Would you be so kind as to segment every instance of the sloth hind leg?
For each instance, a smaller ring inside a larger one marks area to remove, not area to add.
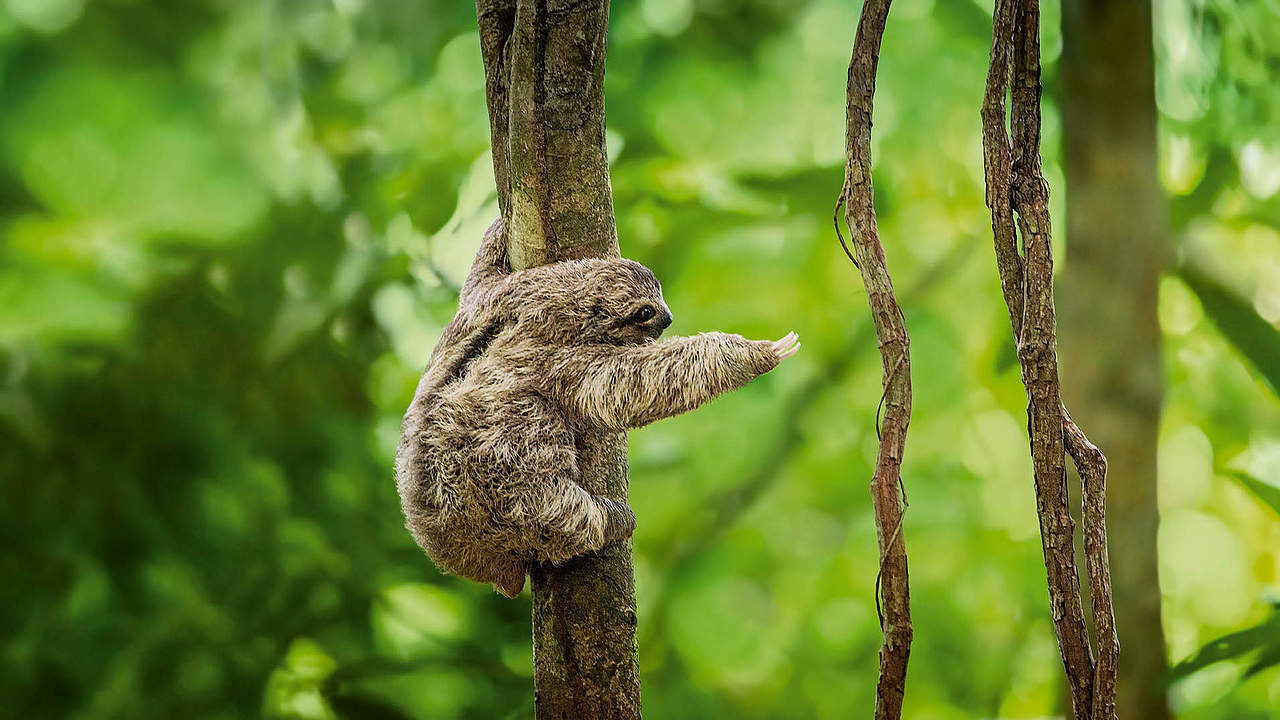
[[[575,556],[599,550],[606,542],[630,537],[635,528],[635,516],[626,504],[591,494],[570,479],[561,479],[547,489],[535,521],[538,540],[535,550],[536,559],[557,564],[562,563]]]
[[[525,563],[514,557],[508,557],[494,562],[490,567],[487,575],[492,578],[492,585],[497,592],[509,598],[516,598],[523,589],[527,572],[527,567]]]

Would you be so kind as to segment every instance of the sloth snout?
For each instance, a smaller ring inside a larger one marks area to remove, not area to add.
[[[664,308],[654,322],[656,326],[659,330],[664,330],[672,324],[673,318],[669,310]]]

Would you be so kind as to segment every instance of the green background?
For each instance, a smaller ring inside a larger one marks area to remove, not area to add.
[[[0,705],[27,717],[523,718],[533,714],[528,602],[437,573],[403,528],[391,470],[400,419],[483,229],[496,214],[478,38],[471,3],[451,0],[0,0],[0,620]],[[630,434],[643,699],[650,718],[844,718],[871,711],[880,636],[873,593],[877,565],[869,493],[881,370],[860,280],[835,241],[830,214],[842,180],[844,84],[858,4],[820,0],[639,0],[613,3],[606,88],[613,186],[623,252],[656,270],[680,335],[715,329],[772,339],[796,329],[805,348],[776,372],[698,411]],[[983,194],[979,113],[990,35],[989,1],[898,0],[884,39],[873,141],[880,229],[912,337],[915,404],[904,469],[915,634],[905,711],[909,718],[1042,717],[1058,712],[1063,682],[1048,610],[1025,436],[1025,404],[997,279]],[[1280,634],[1269,604],[1280,599],[1280,443],[1275,324],[1280,318],[1280,2],[1173,0],[1156,3],[1160,178],[1170,197],[1175,257],[1208,257],[1219,292],[1169,276],[1159,288],[1167,392],[1159,452],[1161,588],[1169,661],[1176,663],[1223,634],[1250,628],[1258,650],[1184,674],[1170,689],[1181,718],[1264,718],[1280,699]],[[1045,157],[1057,229],[1063,225],[1056,63],[1061,47],[1057,2],[1044,3]]]

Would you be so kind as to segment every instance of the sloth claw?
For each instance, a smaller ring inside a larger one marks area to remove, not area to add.
[[[777,355],[780,361],[790,357],[796,353],[800,347],[797,333],[792,331],[782,338],[772,343],[772,348]]]

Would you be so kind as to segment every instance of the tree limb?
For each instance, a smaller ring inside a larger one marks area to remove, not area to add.
[[[1113,707],[1117,650],[1112,613],[1105,527],[1105,458],[1087,439],[1062,407],[1058,371],[1048,188],[1040,169],[1040,77],[1038,0],[997,0],[994,12],[992,46],[982,111],[985,178],[998,268],[1028,399],[1028,424],[1047,581],[1054,626],[1071,693],[1073,714],[1080,719],[1110,720]],[[1070,451],[1083,480],[1087,566],[1099,638],[1099,661],[1095,664],[1083,615],[1065,470],[1065,451]],[[1005,94],[1008,89],[1012,103],[1012,143],[1005,129]],[[1013,218],[1015,210],[1024,252],[1019,255]]]
[[[1091,717],[1095,720],[1112,720],[1115,714],[1116,681],[1118,668],[1119,644],[1115,624],[1108,555],[1105,510],[1107,461],[1102,452],[1092,444],[1063,407],[1066,449],[1072,458],[1082,482],[1084,543],[1095,629],[1097,650],[1093,679],[1093,695],[1091,701]]]
[[[856,260],[867,294],[882,360],[884,420],[880,427],[879,448],[871,486],[880,557],[877,599],[883,636],[875,710],[877,720],[900,718],[913,631],[910,614],[907,559],[902,531],[905,496],[901,494],[900,470],[911,409],[909,342],[901,311],[894,294],[876,224],[871,174],[871,126],[876,74],[880,47],[891,0],[865,0],[857,29],[848,73],[845,178],[841,194]]]

